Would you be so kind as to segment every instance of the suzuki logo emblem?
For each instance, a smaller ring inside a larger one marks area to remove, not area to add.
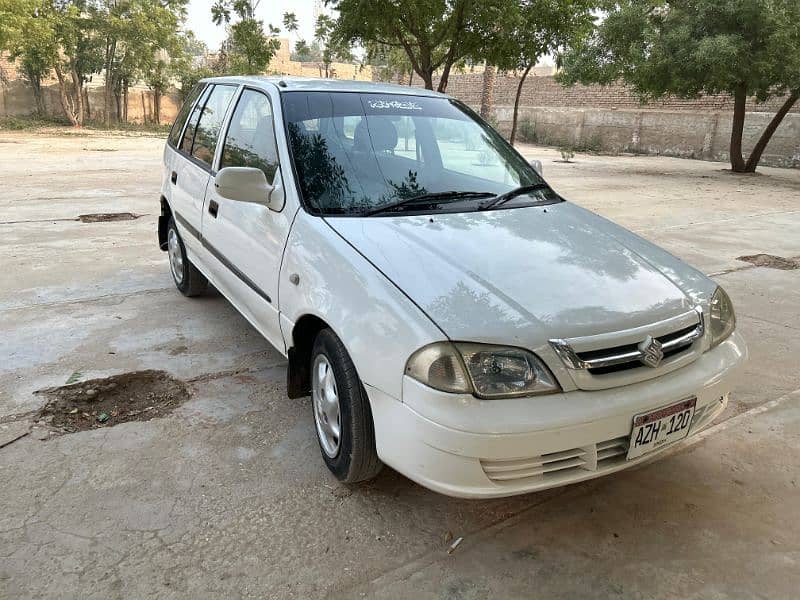
[[[639,361],[646,366],[653,368],[658,367],[664,356],[661,342],[649,335],[637,346],[642,355]]]

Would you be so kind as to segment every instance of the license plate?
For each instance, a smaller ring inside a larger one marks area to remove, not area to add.
[[[684,438],[688,435],[696,404],[696,397],[690,397],[679,402],[647,413],[639,414],[634,417],[627,458],[629,460],[639,457],[649,452],[659,449]]]

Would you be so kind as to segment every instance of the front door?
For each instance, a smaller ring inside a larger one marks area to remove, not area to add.
[[[291,216],[288,210],[276,211],[266,207],[267,198],[260,199],[263,203],[245,203],[224,198],[216,193],[213,183],[208,186],[203,213],[202,230],[205,249],[214,257],[215,274],[226,295],[263,335],[277,348],[285,350],[284,343],[279,324],[278,285],[281,258],[291,224]],[[244,87],[237,101],[227,128],[220,140],[222,145],[217,170],[227,167],[255,167],[263,170],[269,183],[275,183],[281,175],[274,129],[275,125],[271,101],[266,92]]]

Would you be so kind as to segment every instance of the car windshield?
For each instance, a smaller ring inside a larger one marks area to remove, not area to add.
[[[557,202],[561,200],[543,181],[536,171],[499,135],[479,120],[468,108],[451,99],[391,94],[367,94],[344,92],[288,92],[283,94],[284,117],[301,193],[307,209],[318,214],[353,215],[374,215],[406,211],[420,212],[481,210],[491,205],[491,198],[523,187],[531,188],[502,203],[504,207]]]

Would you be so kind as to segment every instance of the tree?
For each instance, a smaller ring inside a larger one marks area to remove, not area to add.
[[[352,61],[353,57],[350,44],[346,41],[334,35],[337,23],[334,19],[327,15],[323,14],[318,16],[315,28],[315,40],[320,46],[322,51],[320,68],[322,77],[322,69],[324,69],[324,77],[330,77],[332,74],[330,68],[331,63],[336,60],[344,62]]]
[[[98,72],[102,67],[101,40],[96,31],[94,17],[91,11],[92,7],[87,0],[47,0],[43,5],[40,18],[52,28],[55,41],[54,69],[58,81],[60,101],[66,116],[75,127],[82,127],[86,118],[89,108],[84,86],[92,73]]]
[[[256,18],[256,11],[261,0],[217,0],[212,7],[212,20],[217,25],[226,24],[228,28],[228,38],[225,44],[225,69],[231,74],[256,74],[263,73],[272,58],[280,48],[280,42],[275,36],[281,31],[268,23],[269,35],[265,33],[263,21]]]
[[[42,90],[42,81],[52,73],[57,56],[57,48],[52,29],[43,17],[47,5],[40,0],[17,2],[2,0],[0,4],[0,20],[4,25],[0,34],[0,49],[8,50],[12,59],[19,61],[20,72],[32,89],[36,106],[36,114],[41,117],[45,112]]]
[[[310,45],[303,39],[299,39],[295,44],[294,51],[291,55],[291,59],[294,61],[303,62],[320,62],[322,59],[322,51],[317,41],[313,41]]]
[[[735,99],[729,152],[733,172],[754,172],[773,133],[800,96],[800,2],[792,0],[626,0],[617,4],[587,42],[566,55],[562,81],[609,84],[619,80],[626,82],[643,101],[671,95],[684,98],[693,98],[705,94],[728,93]],[[786,95],[786,99],[745,161],[742,146],[747,97],[752,96],[760,101]]]
[[[294,12],[285,12],[282,19],[284,27],[291,37],[298,31],[299,26],[299,22]]]
[[[409,60],[408,56],[402,48],[392,47],[377,43],[371,43],[366,46],[366,54],[364,60],[366,64],[370,64],[381,81],[393,81],[404,82],[408,77],[408,86],[412,84],[414,71]]]
[[[480,56],[486,44],[486,32],[505,18],[504,13],[515,3],[510,0],[398,0],[391,2],[376,2],[372,0],[332,0],[332,4],[339,12],[335,36],[349,44],[358,43],[364,46],[374,43],[401,49],[405,52],[413,69],[422,79],[427,89],[434,89],[433,83],[434,73],[441,69],[441,74],[437,89],[442,92],[446,90],[449,76],[453,66],[466,58]]]
[[[513,144],[516,138],[519,107],[522,89],[532,68],[546,55],[562,52],[566,48],[583,40],[592,30],[594,21],[593,10],[598,4],[598,0],[521,0],[509,7],[500,26],[489,31],[490,41],[485,52],[488,61],[503,70],[522,72],[516,87],[511,131],[509,141]]]
[[[37,108],[41,110],[43,105],[40,93],[41,79],[53,72],[57,75],[59,96],[65,115],[74,126],[81,126],[85,119],[87,107],[83,86],[89,74],[98,68],[98,55],[87,0],[0,0],[0,49],[9,50],[12,55],[20,59],[24,75],[31,85],[37,98]]]
[[[187,0],[97,0],[90,8],[94,17],[94,26],[104,42],[103,53],[103,67],[105,74],[104,99],[104,121],[108,126],[113,116],[127,122],[127,98],[129,88],[138,78],[158,82],[167,71],[166,65],[159,65],[159,60],[166,62],[170,59],[163,54],[176,55],[182,51],[182,46],[179,42],[179,27],[185,16],[185,7]],[[154,89],[154,95],[160,100],[160,85]],[[158,112],[158,101],[153,109]]]

